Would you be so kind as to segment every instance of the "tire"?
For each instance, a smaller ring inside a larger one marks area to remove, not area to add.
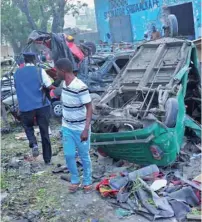
[[[173,98],[169,98],[166,103],[165,106],[165,112],[166,110],[164,124],[169,128],[174,128],[176,125],[177,118],[178,114],[179,106],[177,99]]]
[[[94,55],[96,52],[96,45],[92,42],[85,42],[84,45],[89,48],[90,48],[90,55]]]
[[[92,120],[96,120],[98,116],[98,114],[95,109],[95,107],[100,100],[101,100],[101,96],[99,96],[99,95],[95,93],[92,93],[90,94],[92,103],[93,111]]]
[[[56,101],[52,103],[52,112],[53,116],[59,118],[57,117],[62,117],[62,102],[60,101]]]
[[[170,37],[173,37],[178,36],[178,22],[176,16],[173,14],[169,14],[171,15],[168,15],[169,26],[170,30]]]

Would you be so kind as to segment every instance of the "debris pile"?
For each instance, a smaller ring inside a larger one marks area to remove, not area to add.
[[[170,218],[175,216],[178,221],[181,221],[190,216],[193,210],[201,211],[199,206],[201,202],[200,195],[202,187],[200,182],[197,180],[200,176],[196,179],[191,181],[183,178],[177,173],[167,173],[160,171],[156,165],[151,165],[131,172],[122,172],[118,174],[114,174],[101,180],[97,185],[95,190],[99,191],[102,197],[110,197],[109,202],[119,207],[116,211],[117,217],[124,217],[133,214],[138,214],[143,216],[149,220],[152,221],[159,218]]]
[[[187,167],[192,160],[184,162],[180,162],[173,165],[173,167],[159,168],[154,164],[141,168],[137,165],[123,160],[116,161],[107,156],[101,156],[100,153],[93,152],[91,153],[93,164],[93,182],[95,184],[95,189],[99,192],[102,197],[106,198],[107,202],[115,208],[114,213],[119,218],[124,218],[135,214],[140,215],[150,221],[160,218],[165,219],[174,217],[179,221],[186,219],[190,219],[199,217],[201,212],[200,205],[201,201],[200,196],[202,188],[201,185],[201,175],[196,175],[194,173],[192,178],[188,177],[185,175],[181,176],[180,168]],[[55,174],[64,173],[59,177],[63,180],[70,182],[70,177],[69,172],[65,165],[59,165],[51,172]],[[82,165],[77,155],[77,166],[82,176]]]

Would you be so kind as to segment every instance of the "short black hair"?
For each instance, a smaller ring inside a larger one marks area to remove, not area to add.
[[[63,59],[59,59],[55,64],[55,65],[59,70],[63,70],[63,71],[67,72],[71,73],[69,72],[73,72],[73,68],[72,64],[70,60],[66,58],[61,58]]]
[[[41,59],[42,62],[46,62],[47,60],[45,55],[43,55],[42,54]]]

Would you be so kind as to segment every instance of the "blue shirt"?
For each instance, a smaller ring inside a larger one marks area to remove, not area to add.
[[[46,98],[46,100],[44,104],[43,103],[43,95],[41,89],[40,91],[41,85],[40,78],[38,73],[39,69],[38,70],[36,66],[30,64],[22,68],[18,69],[14,75],[15,86],[18,100],[19,109],[21,112],[25,112],[41,108],[50,105],[50,101]]]

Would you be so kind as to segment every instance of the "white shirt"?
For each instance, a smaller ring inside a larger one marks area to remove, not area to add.
[[[75,77],[73,81],[67,86],[64,80],[63,86],[61,99],[63,104],[63,113],[62,126],[69,128],[73,130],[83,131],[85,127],[86,121],[86,109],[85,104],[90,103],[91,99],[88,88],[81,80],[76,77]]]
[[[41,68],[41,72],[43,84],[46,85],[44,86],[48,88],[52,83],[51,82],[51,80],[49,76],[48,76],[45,70]],[[24,65],[26,66],[36,66],[34,64],[28,63],[26,64]]]

